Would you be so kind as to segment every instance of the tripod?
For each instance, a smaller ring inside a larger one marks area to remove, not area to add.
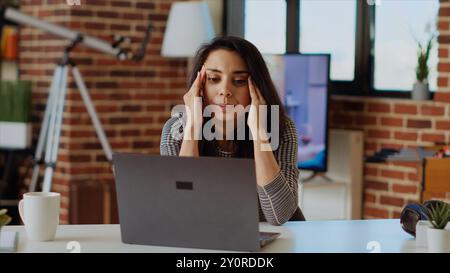
[[[47,192],[51,191],[53,174],[56,166],[58,154],[65,99],[67,88],[68,71],[70,67],[77,86],[95,129],[95,130],[107,159],[111,162],[112,158],[112,153],[111,148],[103,130],[81,75],[75,63],[69,57],[70,51],[83,39],[79,35],[64,51],[64,55],[60,63],[56,66],[49,91],[47,102],[42,125],[39,136],[34,158],[32,162],[33,167],[32,178],[29,187],[30,192],[36,191],[37,187],[41,164],[45,164],[45,170],[42,191]]]

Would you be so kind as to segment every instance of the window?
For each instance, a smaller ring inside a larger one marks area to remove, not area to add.
[[[410,91],[416,79],[415,73],[415,69],[417,61],[417,40],[425,45],[428,39],[435,30],[439,6],[439,0],[415,1],[393,0],[383,2],[375,7],[375,39],[374,54],[375,58],[374,69],[374,88],[379,91],[388,90]],[[429,63],[430,67],[429,84],[431,90],[436,90],[437,86],[437,74],[438,52],[436,41],[431,53]]]
[[[300,1],[300,35],[299,44],[301,53],[331,53],[331,79],[336,80],[353,81],[355,74],[355,47],[356,25],[356,0],[337,1],[335,0],[322,0],[318,1]]]
[[[245,38],[250,41],[263,53],[269,53],[278,54],[285,53],[286,45],[286,0],[246,0],[245,5]]]
[[[336,94],[343,94],[373,96],[408,97],[416,78],[415,72],[417,59],[418,41],[425,45],[430,33],[436,33],[437,16],[439,8],[439,0],[270,0],[237,0],[229,2],[242,3],[237,8],[227,9],[227,20],[234,23],[230,33],[236,33],[254,43],[262,53],[274,53],[281,54],[287,52],[316,53],[329,53],[331,57],[331,91]],[[429,85],[431,90],[437,90],[438,43],[436,38],[430,57]]]

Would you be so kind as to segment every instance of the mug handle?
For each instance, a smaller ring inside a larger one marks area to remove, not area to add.
[[[18,208],[19,213],[21,218],[24,223],[25,223],[24,214],[23,209],[24,201],[23,199],[19,201]]]

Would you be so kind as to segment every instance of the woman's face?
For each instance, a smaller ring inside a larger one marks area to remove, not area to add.
[[[236,106],[241,104],[244,108],[251,103],[251,101],[248,84],[248,80],[249,74],[247,66],[244,61],[236,52],[222,49],[219,49],[211,52],[204,63],[206,70],[206,78],[204,94],[205,105],[218,105],[222,111],[218,113],[214,117],[220,120],[226,120],[236,118],[233,114],[226,110],[226,105]]]

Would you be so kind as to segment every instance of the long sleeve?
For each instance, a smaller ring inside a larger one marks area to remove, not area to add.
[[[173,116],[166,122],[163,128],[161,136],[160,147],[160,154],[167,156],[178,156],[181,148],[183,133],[183,119],[179,116]]]
[[[298,182],[299,172],[297,166],[297,151],[298,147],[297,132],[295,125],[292,120],[287,117],[285,131],[280,139],[280,143],[277,158],[276,158],[280,168],[280,171],[277,177],[270,183],[263,187],[258,186],[258,194],[261,208],[266,219],[270,223],[274,225],[280,225],[286,222],[292,217],[298,206]]]

